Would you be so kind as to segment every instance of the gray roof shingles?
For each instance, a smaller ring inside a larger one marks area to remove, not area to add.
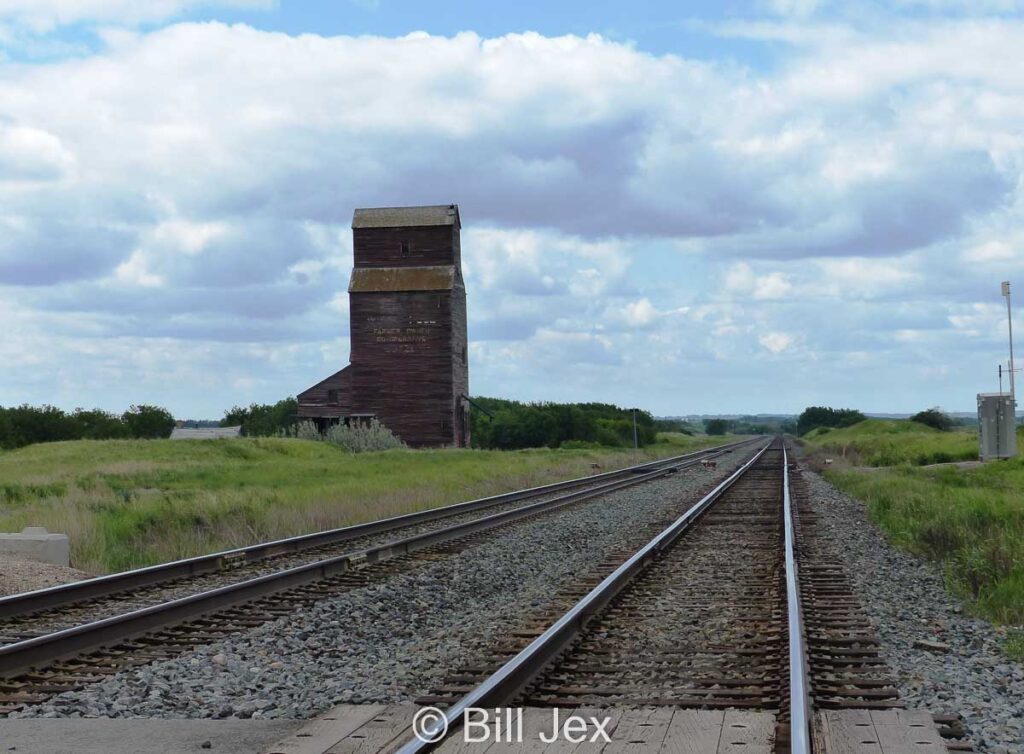
[[[357,208],[353,213],[352,229],[363,228],[418,227],[451,225],[460,226],[458,205],[452,204],[425,206],[377,208]]]

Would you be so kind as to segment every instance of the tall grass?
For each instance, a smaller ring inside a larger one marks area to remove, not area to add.
[[[941,564],[951,588],[968,600],[979,614],[1004,623],[1024,623],[1024,461],[1017,459],[967,468],[955,465],[920,468],[926,464],[977,458],[976,432],[940,432],[913,422],[869,420],[845,429],[810,433],[804,440],[813,457],[831,454],[848,462],[827,468],[825,475],[835,486],[866,502],[869,514],[895,544]],[[871,470],[857,469],[857,465],[884,467]]]
[[[15,531],[32,524],[71,536],[73,566],[94,572],[108,572],[435,507],[444,504],[591,473],[595,463],[607,470],[726,441],[730,438],[691,438],[680,435],[636,452],[614,449],[494,451],[462,450],[393,450],[355,455],[328,443],[282,438],[251,438],[210,441],[82,441],[42,444],[0,454],[0,531]]]
[[[904,464],[921,465],[967,460],[976,460],[978,456],[977,430],[960,429],[944,432],[919,423],[905,420],[888,420],[870,419],[842,429],[819,428],[810,432],[802,438],[808,449],[820,456],[827,456],[846,462],[842,465],[892,466]]]
[[[898,468],[869,473],[847,470],[830,471],[825,474],[837,487],[866,502],[871,516],[887,533],[896,544],[942,564],[949,582],[955,590],[974,603],[980,613],[1001,622],[1024,624],[1024,462],[1016,460],[994,463],[971,469],[951,467],[930,469]]]

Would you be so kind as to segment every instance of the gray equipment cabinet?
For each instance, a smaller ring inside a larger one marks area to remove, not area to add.
[[[1017,456],[1015,414],[1012,396],[1008,393],[982,393],[977,395],[979,427],[979,453],[981,460],[1004,459]]]

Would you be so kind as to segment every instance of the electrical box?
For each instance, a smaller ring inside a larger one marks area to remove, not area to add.
[[[1016,441],[1016,425],[1013,399],[1009,393],[983,393],[977,395],[979,427],[979,453],[981,460],[1003,459],[1017,456]]]

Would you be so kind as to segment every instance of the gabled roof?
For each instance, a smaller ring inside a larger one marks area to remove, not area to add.
[[[461,227],[458,206],[454,204],[444,205],[378,208],[359,208],[354,211],[352,228],[381,228],[438,226],[451,225]]]

